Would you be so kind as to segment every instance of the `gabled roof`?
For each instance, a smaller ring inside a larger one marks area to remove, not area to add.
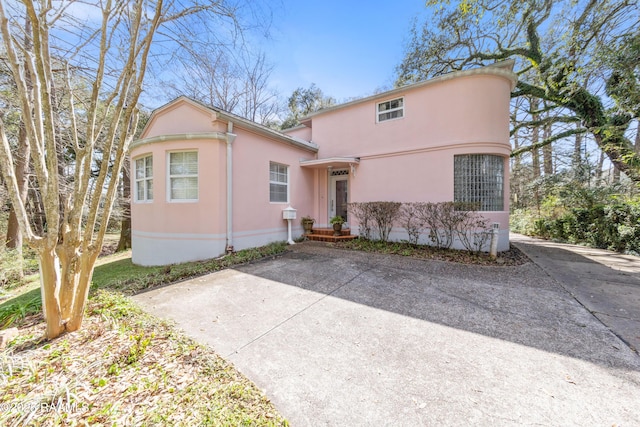
[[[179,103],[185,103],[213,115],[215,119],[219,119],[225,122],[232,122],[234,125],[258,134],[314,152],[318,152],[318,144],[288,135],[234,114],[215,107],[210,106],[186,96],[182,95],[166,104],[154,110],[153,111],[148,122],[140,135],[145,135],[148,129],[151,125],[156,117],[166,111],[176,107]],[[133,142],[132,147],[138,145],[144,141],[144,139]]]
[[[313,117],[345,108],[355,105],[385,98],[389,98],[417,88],[461,77],[477,75],[492,75],[501,76],[511,81],[511,90],[514,89],[517,83],[517,75],[513,71],[515,61],[511,59],[509,60],[501,61],[487,66],[473,69],[453,72],[435,77],[431,79],[422,81],[397,88],[370,96],[345,103],[325,108],[312,113],[307,116],[300,119],[300,123],[308,126]]]

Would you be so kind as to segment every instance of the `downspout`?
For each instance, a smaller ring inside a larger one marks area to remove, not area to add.
[[[333,205],[332,195],[331,188],[331,180],[333,167],[328,165],[327,170],[327,197],[326,201],[327,205],[326,206],[328,215],[327,218],[327,225],[330,229],[331,226],[330,221],[332,217]]]
[[[226,204],[227,205],[226,220],[227,229],[226,232],[226,252],[229,253],[234,252],[233,241],[233,180],[232,145],[237,135],[233,134],[233,123],[229,120],[226,136],[226,157],[227,161],[226,170],[227,175]]]

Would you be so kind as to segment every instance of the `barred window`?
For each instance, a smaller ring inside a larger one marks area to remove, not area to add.
[[[198,199],[198,153],[195,151],[187,152],[173,152],[169,153],[169,201],[182,200],[194,201]]]
[[[151,155],[149,155],[135,160],[135,200],[138,202],[145,202],[153,200],[153,159]]]
[[[288,166],[271,162],[270,165],[270,178],[269,182],[270,186],[270,202],[280,202],[284,203],[288,202]]]
[[[496,155],[482,154],[470,154],[468,155],[454,155],[454,201],[473,204],[480,211],[504,211],[504,158]]]

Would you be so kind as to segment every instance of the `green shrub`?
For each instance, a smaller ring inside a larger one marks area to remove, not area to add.
[[[510,228],[513,232],[522,234],[527,235],[534,235],[536,217],[532,212],[526,209],[515,209],[510,215]]]
[[[516,211],[512,216],[512,231],[549,239],[573,243],[586,244],[590,246],[622,252],[640,254],[640,202],[624,202],[611,205],[595,204],[589,207],[578,207],[570,209],[561,216],[557,217],[543,215],[535,219],[532,213],[525,211]]]

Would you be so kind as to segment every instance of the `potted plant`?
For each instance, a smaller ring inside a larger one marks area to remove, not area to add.
[[[334,232],[334,236],[340,236],[341,234],[342,226],[345,221],[344,220],[341,216],[334,216],[334,217],[330,219],[330,224],[332,224]]]
[[[315,219],[309,216],[305,216],[301,218],[301,223],[303,227],[305,235],[312,234],[313,225],[315,221]]]

